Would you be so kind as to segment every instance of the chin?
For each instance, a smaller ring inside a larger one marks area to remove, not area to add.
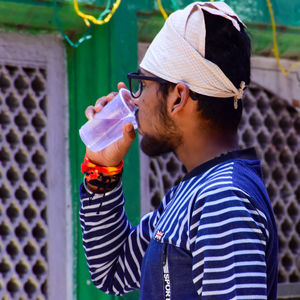
[[[140,146],[141,146],[141,150],[147,155],[151,157],[153,157],[172,152],[174,152],[174,147],[167,141],[163,139],[159,139],[148,135],[144,135],[142,138]]]

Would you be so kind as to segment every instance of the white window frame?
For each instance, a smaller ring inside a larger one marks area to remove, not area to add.
[[[57,36],[48,34],[40,35],[35,35],[12,33],[0,33],[0,63],[16,65],[26,65],[36,67],[45,67],[47,75],[46,89],[47,99],[47,174],[48,182],[47,211],[48,231],[47,235],[48,241],[48,279],[47,298],[55,300],[58,299],[72,299],[73,295],[72,280],[73,280],[72,269],[72,248],[73,244],[72,239],[72,209],[70,191],[68,142],[68,103],[66,61],[66,57],[64,44],[61,38]]]

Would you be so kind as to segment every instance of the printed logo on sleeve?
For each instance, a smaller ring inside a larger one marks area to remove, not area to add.
[[[162,241],[161,240],[164,235],[164,232],[163,232],[159,230],[159,231],[156,232],[154,239],[158,241]]]

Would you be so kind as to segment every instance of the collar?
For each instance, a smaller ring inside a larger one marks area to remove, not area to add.
[[[256,160],[258,159],[257,156],[256,152],[254,148],[248,148],[248,149],[232,151],[225,154],[223,154],[196,167],[191,171],[184,176],[182,180],[183,181],[187,180],[200,174],[204,172],[218,164],[231,160],[235,159]]]

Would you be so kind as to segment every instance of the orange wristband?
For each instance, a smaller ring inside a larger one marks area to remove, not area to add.
[[[100,166],[93,163],[88,159],[87,155],[86,156],[85,154],[84,161],[81,165],[81,172],[86,174],[86,178],[89,182],[89,180],[97,179],[101,173],[108,176],[113,175],[115,175],[121,173],[123,168],[123,160],[121,161],[119,165],[114,167],[110,167]]]

